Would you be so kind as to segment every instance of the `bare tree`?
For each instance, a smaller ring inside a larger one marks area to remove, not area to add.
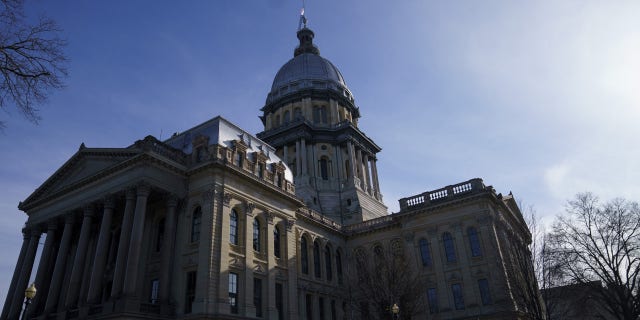
[[[594,300],[609,314],[619,319],[636,320],[640,317],[640,303],[638,293],[640,266],[640,208],[637,203],[618,198],[604,204],[599,202],[597,197],[590,193],[581,193],[568,203],[566,216],[557,217],[547,243],[548,254],[564,277],[569,281],[590,286],[595,295]],[[599,281],[603,285],[591,285]]]
[[[421,276],[411,265],[409,258],[405,256],[404,250],[385,250],[380,246],[376,246],[373,251],[373,255],[368,254],[361,248],[356,250],[351,256],[348,267],[347,282],[351,292],[352,307],[360,312],[362,319],[392,319],[391,307],[396,304],[400,307],[399,318],[407,320],[423,310],[424,282]]]
[[[0,0],[0,72],[2,76],[0,83],[0,109],[6,110],[11,105],[15,106],[29,121],[36,123],[40,120],[36,106],[45,102],[51,90],[64,87],[63,78],[67,76],[65,65],[67,60],[63,50],[67,42],[60,37],[60,30],[54,21],[46,17],[41,17],[31,25],[24,16],[24,0]],[[4,126],[4,122],[0,122],[0,128]]]

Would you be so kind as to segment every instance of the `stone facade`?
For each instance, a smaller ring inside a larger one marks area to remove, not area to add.
[[[377,171],[376,155],[381,149],[356,126],[360,113],[339,71],[312,45],[313,33],[305,27],[298,32],[300,43],[292,60],[279,71],[262,113],[265,130],[255,137],[219,116],[164,141],[149,136],[125,148],[89,148],[84,146],[19,206],[27,215],[23,244],[0,319],[17,319],[22,309],[22,294],[33,271],[38,294],[28,310],[27,318],[56,319],[360,319],[364,312],[355,307],[363,297],[351,294],[350,286],[355,252],[372,252],[379,248],[398,251],[410,262],[407,271],[417,274],[424,288],[416,299],[424,305],[413,316],[420,319],[526,319],[526,307],[515,298],[513,266],[509,257],[513,249],[524,250],[531,237],[512,196],[501,196],[478,178],[400,200],[400,212],[389,215],[383,202]],[[43,233],[47,233],[39,264],[34,265],[38,242]]]

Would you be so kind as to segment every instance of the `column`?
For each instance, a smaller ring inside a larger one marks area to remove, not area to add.
[[[266,280],[262,287],[266,287],[266,296],[263,296],[263,307],[263,312],[266,316],[267,319],[277,319],[277,313],[275,301],[275,278],[277,270],[276,266],[276,262],[274,254],[274,221],[273,214],[265,211],[265,217],[267,222],[266,229],[266,236],[264,237],[266,241],[267,267],[268,272]],[[281,250],[281,258],[285,253]],[[281,244],[281,248],[282,250],[282,242]]]
[[[28,247],[29,243],[29,233],[25,230],[23,230],[23,244],[21,248],[12,279],[5,301],[2,313],[0,319],[7,319],[7,317],[11,307],[12,299],[15,295],[15,288],[19,279],[21,270]]]
[[[137,195],[136,204],[131,233],[124,286],[124,294],[134,296],[137,294],[138,273],[144,227],[144,222],[146,211],[147,200],[150,193],[150,186],[142,184],[137,187]]]
[[[360,188],[364,189],[364,175],[362,161],[362,151],[363,150],[359,149],[356,152],[356,163],[354,166],[354,170],[359,169],[356,171],[360,172],[357,175],[358,179],[360,180],[358,184]]]
[[[308,173],[307,165],[308,167],[307,158],[307,152],[305,138],[301,139],[301,159],[300,159],[302,163],[302,173],[303,175],[307,175]]]
[[[69,282],[69,288],[68,288],[65,306],[68,308],[77,306],[80,290],[80,286],[82,281],[83,271],[85,267],[85,262],[88,244],[91,233],[91,227],[94,215],[94,207],[90,205],[84,208],[83,219],[75,257]]]
[[[48,223],[47,233],[44,247],[42,251],[38,268],[35,280],[35,287],[42,293],[48,292],[50,276],[48,273],[50,270],[54,243],[56,239],[57,221],[53,220]],[[39,310],[46,298],[45,294],[35,295],[34,300],[30,306],[27,318],[35,312]]]
[[[372,186],[370,173],[369,164],[369,158],[368,154],[363,154],[364,157],[363,162],[364,171],[366,184],[367,187],[366,190],[367,193],[372,194]]]
[[[377,159],[373,158],[371,163],[371,167],[373,178],[375,189],[375,195],[378,200],[381,200],[381,194],[377,169]]]
[[[344,171],[344,164],[342,155],[342,151],[341,146],[337,145],[334,148],[335,157],[336,169],[335,173],[340,185],[342,182],[346,177],[346,175]],[[343,189],[342,188],[341,185],[339,190]]]
[[[126,191],[126,201],[121,228],[115,267],[112,288],[111,297],[118,297],[122,292],[126,270],[128,249],[130,240],[131,230],[136,197],[134,188],[131,188]]]
[[[89,304],[100,303],[102,288],[102,281],[104,273],[106,260],[108,257],[108,247],[111,235],[111,227],[113,212],[114,212],[115,202],[113,198],[106,198],[104,204],[103,215],[100,228],[93,266],[90,277],[89,291],[88,292],[87,301]]]
[[[311,154],[312,166],[311,175],[315,178],[319,177],[320,175],[319,173],[317,153],[318,144],[314,144],[311,146],[311,150],[312,156]]]
[[[172,195],[167,199],[167,211],[165,219],[165,229],[161,257],[161,272],[159,294],[160,304],[168,304],[170,300],[170,287],[172,259],[171,260],[175,238],[175,228],[177,223],[176,218],[176,210],[178,202],[176,196]]]
[[[244,275],[239,275],[244,277],[244,292],[240,292],[240,296],[245,299],[240,299],[245,307],[243,313],[240,307],[240,314],[250,317],[255,317],[255,308],[253,302],[253,290],[254,286],[253,279],[254,260],[253,237],[253,221],[254,223],[253,205],[247,204],[246,208],[244,236],[245,252],[245,266]]]
[[[348,152],[350,169],[351,173],[351,177],[355,177],[356,175],[356,162],[354,148],[353,143],[350,141],[347,142],[347,146]]]
[[[296,173],[296,177],[298,177],[301,173],[301,167],[302,163],[301,156],[301,146],[300,141],[296,141],[296,169],[295,167]]]
[[[34,229],[32,228],[29,232],[30,236],[29,243],[20,272],[20,276],[15,288],[13,299],[9,313],[8,319],[17,319],[22,309],[22,303],[24,299],[24,292],[28,285],[29,280],[34,262],[35,256],[37,251],[38,243],[41,234],[40,230]]]
[[[73,233],[74,223],[74,218],[73,214],[67,214],[60,244],[55,262],[54,270],[52,275],[52,279],[50,284],[48,293],[42,293],[47,295],[44,314],[54,311],[58,302],[65,270],[66,270],[66,259]]]

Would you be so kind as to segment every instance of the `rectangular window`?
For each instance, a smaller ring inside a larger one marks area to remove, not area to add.
[[[278,320],[284,320],[284,314],[283,285],[280,283],[276,283],[275,286],[275,297],[276,309],[278,313]]]
[[[237,151],[236,156],[236,163],[239,168],[243,168],[244,154],[243,152]]]
[[[235,273],[231,272],[229,274],[229,289],[228,287],[229,298],[230,312],[234,314],[238,314],[238,285],[237,281],[239,276]]]
[[[436,288],[428,288],[427,291],[428,300],[429,308],[429,312],[432,314],[438,313],[438,304],[437,293]]]
[[[462,310],[465,308],[464,304],[464,300],[462,288],[460,284],[453,284],[452,287],[452,291],[455,309],[458,310]]]
[[[490,293],[489,286],[487,279],[479,279],[478,282],[479,289],[481,297],[482,303],[484,305],[491,305],[492,301]]]
[[[325,298],[320,297],[319,300],[319,316],[320,320],[325,320],[324,300],[324,299]]]
[[[158,303],[158,298],[159,284],[159,280],[157,279],[155,279],[151,281],[150,303],[154,304]]]
[[[196,271],[191,271],[187,273],[186,280],[185,303],[185,314],[191,313],[192,311],[192,305],[195,299],[196,281],[196,275],[197,275]]]
[[[313,302],[312,295],[308,294],[307,294],[305,299],[306,317],[307,320],[313,320]]]
[[[254,304],[256,311],[256,317],[261,317],[263,316],[262,303],[262,280],[258,278],[254,278]]]
[[[258,162],[258,177],[261,179],[263,179],[264,175],[264,164],[260,162],[259,164]]]

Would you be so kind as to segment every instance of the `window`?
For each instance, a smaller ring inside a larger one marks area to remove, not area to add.
[[[455,262],[457,261],[455,251],[453,239],[450,233],[446,232],[445,232],[442,237],[445,252],[447,261],[450,262]]]
[[[492,301],[489,289],[489,285],[487,279],[479,279],[478,282],[479,289],[482,302],[483,305],[491,305]]]
[[[158,279],[157,279],[155,279],[151,281],[151,287],[150,298],[150,302],[153,304],[157,304],[158,302],[159,281]]]
[[[306,319],[309,320],[313,320],[313,302],[312,295],[308,294],[307,293],[305,299]]]
[[[260,162],[258,164],[258,170],[257,174],[260,179],[263,179],[264,177],[264,163]]]
[[[278,127],[280,124],[280,117],[278,114],[275,119],[275,125],[273,126]]]
[[[428,288],[427,290],[427,294],[429,307],[429,311],[431,314],[438,313],[438,306],[437,293],[436,288]]]
[[[195,299],[196,279],[196,271],[191,271],[187,273],[185,296],[185,309],[184,313],[188,314],[192,312],[192,305]]]
[[[321,276],[321,272],[320,253],[320,248],[319,244],[316,240],[314,243],[313,249],[314,265],[314,274],[316,278],[320,278]]]
[[[259,220],[256,218],[254,219],[253,228],[253,247],[254,251],[260,252],[261,248],[261,239],[260,224]]]
[[[238,285],[237,281],[239,276],[235,273],[231,272],[230,274],[229,272],[229,281],[228,290],[229,298],[230,312],[234,314],[238,314]]]
[[[336,263],[338,282],[340,284],[342,284],[343,275],[342,273],[342,269],[341,256],[340,251],[336,251]]]
[[[157,229],[156,246],[155,250],[156,252],[160,252],[161,250],[164,237],[165,224],[165,220],[163,217],[158,223]]]
[[[321,178],[324,180],[328,180],[328,162],[326,157],[322,157],[319,161],[319,166]]]
[[[319,316],[320,320],[325,320],[324,300],[324,299],[325,298],[320,297],[319,300]]]
[[[191,243],[199,241],[200,235],[200,228],[202,216],[202,212],[201,207],[198,206],[194,211],[192,217],[191,239]]]
[[[290,113],[289,111],[285,111],[284,114],[283,118],[284,124],[286,124],[290,122]]]
[[[424,267],[432,265],[431,264],[431,258],[430,254],[429,247],[427,240],[423,238],[424,239],[420,239],[419,244],[421,256],[422,263]]]
[[[302,113],[300,108],[295,108],[294,111],[294,119],[297,120],[301,119],[302,117]]]
[[[481,247],[480,244],[478,234],[476,229],[472,227],[467,228],[467,233],[471,250],[472,256],[474,257],[478,257],[482,255]]]
[[[236,210],[232,209],[230,217],[230,243],[236,245],[238,245],[238,215]]]
[[[258,278],[254,278],[254,304],[256,312],[256,317],[262,317],[263,315],[262,300],[262,280]]]
[[[376,264],[376,266],[381,266],[384,260],[383,252],[383,248],[379,245],[376,245],[373,250],[374,252],[374,260]]]
[[[324,124],[328,123],[327,110],[326,106],[321,106],[320,109],[320,114],[321,122]]]
[[[281,256],[281,247],[280,230],[279,226],[275,226],[274,231],[273,237],[274,245],[274,256],[278,258],[282,257]]]
[[[284,299],[283,292],[283,285],[280,283],[276,283],[275,286],[275,299],[276,309],[278,313],[278,320],[284,320],[284,310],[283,297]]]
[[[460,284],[453,284],[452,286],[452,290],[454,305],[456,310],[462,310],[465,308],[464,303],[464,301],[462,289]]]
[[[327,281],[332,281],[332,265],[331,252],[331,248],[328,246],[326,246],[325,249],[325,266]]]
[[[276,178],[277,176],[277,182],[276,180],[277,186],[281,188],[283,184],[283,176],[281,172],[278,172]]]
[[[243,152],[239,151],[237,151],[236,154],[236,165],[241,168],[243,168],[244,154]]]
[[[302,237],[300,247],[301,245],[300,251],[301,249],[301,270],[303,274],[307,274],[309,273],[308,266],[308,248],[307,239],[304,237]]]

